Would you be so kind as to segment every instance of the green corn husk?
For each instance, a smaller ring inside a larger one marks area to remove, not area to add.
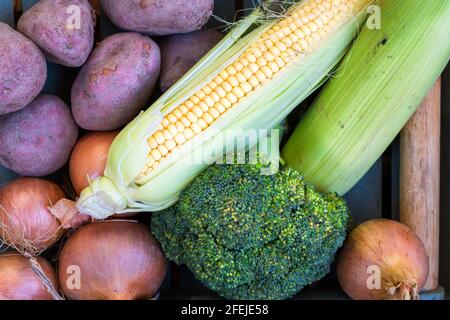
[[[450,59],[450,0],[382,0],[377,3],[381,9],[381,30],[371,30],[365,26],[354,45],[340,65],[338,74],[325,87],[303,118],[282,152],[282,156],[290,166],[301,172],[307,180],[322,191],[336,192],[341,195],[349,191],[363,176],[383,153],[412,115],[443,70]]]
[[[347,16],[343,24],[313,53],[296,57],[270,81],[262,85],[254,92],[235,105],[210,127],[188,142],[177,154],[161,163],[157,169],[144,178],[137,178],[146,163],[149,149],[146,139],[156,130],[164,116],[214,78],[219,72],[242,54],[256,38],[278,21],[273,19],[262,24],[258,22],[267,18],[263,10],[257,9],[248,17],[241,22],[207,55],[187,74],[146,111],[140,115],[123,130],[112,144],[104,176],[94,181],[81,194],[77,206],[80,212],[101,220],[113,214],[140,211],[159,211],[173,205],[178,199],[180,193],[196,176],[217,159],[222,158],[222,154],[214,154],[219,140],[224,139],[220,133],[230,129],[270,129],[276,126],[302,101],[321,85],[344,55],[367,16],[367,7],[373,0],[354,0],[362,9],[354,16]],[[247,140],[246,148],[250,148],[256,144],[258,137]],[[193,163],[190,159],[205,159],[205,154],[207,159],[202,163]],[[302,5],[315,0],[304,0],[293,6]]]

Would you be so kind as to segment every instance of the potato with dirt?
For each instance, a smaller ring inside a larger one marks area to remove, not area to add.
[[[53,173],[63,167],[68,160],[71,152],[77,140],[78,134],[78,129],[74,121],[70,112],[70,108],[58,97],[50,95],[39,95],[34,101],[25,108],[19,111],[0,117],[0,164],[23,176],[41,177]]]
[[[18,22],[18,31],[33,41],[45,54],[48,60],[55,63],[70,67],[78,67],[84,64],[93,48],[94,40],[94,36],[95,16],[92,8],[88,0],[40,0],[22,15]]]
[[[180,34],[164,37],[159,42],[161,53],[161,74],[159,84],[161,91],[165,92],[187,72],[223,38],[223,34],[221,32],[214,30],[203,30],[185,34]]]
[[[165,35],[181,33],[187,33],[201,29],[209,19],[212,14],[214,6],[214,0],[147,0],[101,0],[101,4],[103,11],[115,25],[124,30],[146,33],[150,35]]]
[[[40,92],[44,87],[47,76],[47,66],[44,56],[37,46],[31,41],[16,31],[6,24],[0,22],[0,115],[2,115],[16,111],[28,105]]]
[[[158,45],[147,36],[136,33],[120,33],[111,36],[102,41],[93,52],[75,80],[71,94],[72,110],[76,123],[84,129],[94,131],[110,131],[120,128],[132,120],[146,104],[150,97],[159,77],[161,56]]]

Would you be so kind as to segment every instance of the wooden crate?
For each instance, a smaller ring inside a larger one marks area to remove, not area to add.
[[[359,183],[345,197],[348,202],[356,223],[362,222],[369,219],[381,217],[398,219],[399,205],[399,147],[398,138],[394,142]],[[182,298],[215,297],[212,293],[203,287],[186,268],[172,265],[168,276],[161,290],[162,296],[168,298]],[[48,79],[43,92],[57,95],[70,104],[70,91],[71,85],[79,70],[75,68],[68,68],[48,62]],[[215,0],[215,15],[227,21],[233,21],[235,17],[246,14],[254,5],[255,0]],[[333,272],[320,283],[302,291],[299,298],[339,298],[344,296],[338,288]],[[38,0],[0,0],[0,20],[14,26],[20,16],[21,12],[33,5]],[[97,0],[91,0],[98,15],[96,30],[96,43],[109,35],[120,31],[102,14]],[[450,236],[443,233],[444,238],[442,247],[443,251],[441,261],[442,277],[448,281],[450,288],[449,256]],[[442,197],[443,201],[442,224],[448,231],[450,224],[450,219],[445,214],[450,203],[447,199],[450,192],[444,192]],[[443,79],[444,105],[450,106],[448,88],[449,71],[447,70]],[[13,173],[0,166],[0,185],[1,185],[17,176]],[[446,161],[443,165],[442,184],[445,191],[450,183],[448,176],[450,166],[445,164],[450,162]],[[224,25],[218,20],[212,18],[207,27],[214,28],[219,28]],[[50,178],[59,182],[66,177],[66,172],[63,170]],[[448,111],[443,112],[443,121],[450,122],[450,115]],[[450,137],[449,131],[444,130],[443,138],[446,142]],[[444,147],[443,152],[443,159],[447,160],[450,156]],[[293,126],[297,119],[295,115],[290,117],[290,122]]]

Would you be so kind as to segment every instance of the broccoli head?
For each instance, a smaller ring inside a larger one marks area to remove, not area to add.
[[[177,205],[167,210],[152,214],[152,231],[160,242],[168,258],[178,264],[185,264],[202,283],[224,297],[231,299],[283,299],[291,297],[306,285],[318,280],[328,273],[335,253],[342,244],[345,237],[348,215],[348,211],[345,201],[334,194],[321,195],[295,171],[286,167],[273,175],[261,175],[261,165],[215,165],[210,167],[194,180],[192,184],[183,192]]]

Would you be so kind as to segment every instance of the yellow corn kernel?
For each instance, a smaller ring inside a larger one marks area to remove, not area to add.
[[[203,101],[201,102],[200,102],[198,106],[202,109],[203,112],[207,112],[209,110],[209,106]]]
[[[151,152],[151,156],[157,161],[161,159],[161,157],[162,157],[160,153],[157,149],[153,149]]]
[[[184,132],[184,136],[186,140],[190,140],[194,135],[194,133],[190,128],[186,128]]]
[[[220,115],[220,113],[217,109],[213,108],[211,108],[208,113],[213,117],[211,118],[218,119]]]
[[[201,117],[203,115],[203,111],[202,110],[199,106],[196,106],[191,109],[194,114],[198,117]]]
[[[197,134],[201,132],[202,130],[202,129],[198,123],[193,123],[191,126],[191,128],[195,134]]]
[[[167,140],[165,143],[165,145],[169,151],[173,150],[176,146],[176,142],[175,141],[171,139],[172,140]]]
[[[169,130],[168,129],[164,129],[163,132],[164,138],[165,140],[169,140],[172,139],[172,135],[171,135]]]
[[[214,119],[209,113],[205,113],[202,118],[208,125],[212,123],[214,120]]]
[[[193,112],[189,112],[186,116],[189,121],[191,124],[196,122],[198,119],[198,118]]]
[[[148,139],[148,143],[150,147],[151,149],[152,147],[152,149],[157,147],[158,145],[158,144],[153,136]]]
[[[163,133],[160,131],[159,131],[154,134],[154,137],[157,143],[160,144],[164,143],[165,139]]]
[[[184,144],[186,140],[184,136],[185,135],[179,134],[175,137],[175,141],[178,145],[183,144]]]
[[[162,145],[159,145],[157,149],[163,157],[164,156],[170,151],[165,147],[165,146],[161,144]]]

